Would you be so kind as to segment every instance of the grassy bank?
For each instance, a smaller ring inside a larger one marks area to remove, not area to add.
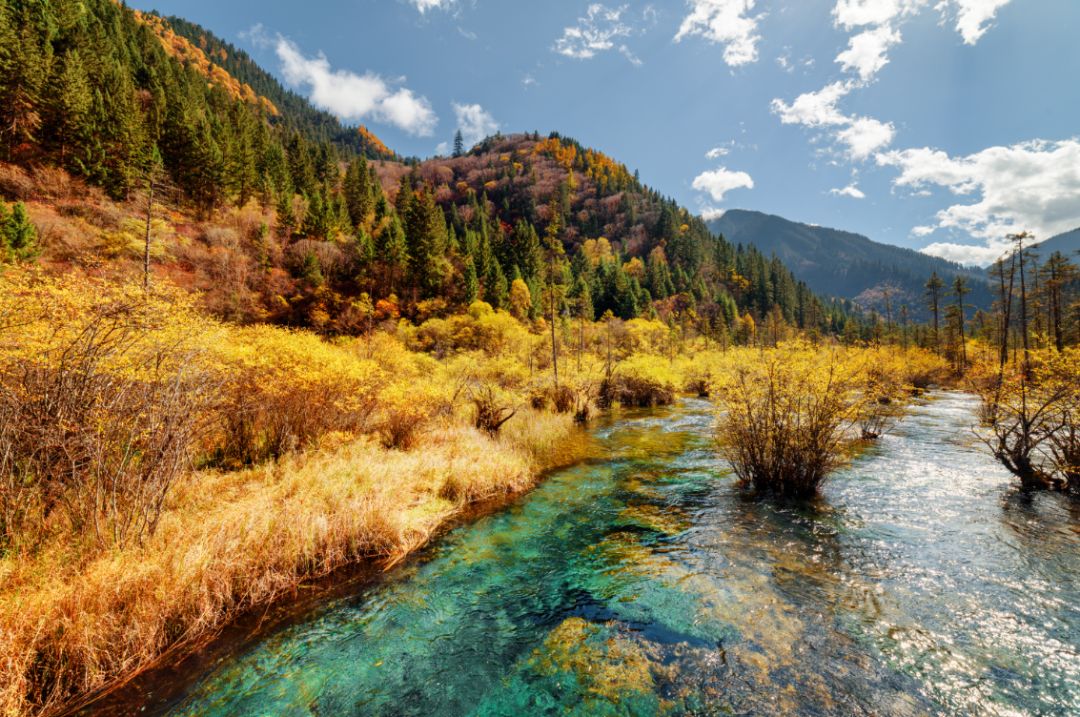
[[[387,450],[369,437],[288,457],[266,466],[235,472],[203,472],[182,483],[172,495],[155,534],[140,547],[99,553],[72,541],[59,542],[31,559],[9,558],[0,563],[0,704],[4,715],[45,713],[149,664],[168,647],[207,635],[242,611],[289,593],[302,581],[363,557],[396,558],[424,544],[434,531],[471,502],[525,490],[534,483],[552,447],[572,430],[569,416],[530,412],[494,438],[472,427],[449,422],[424,434],[411,452]]]

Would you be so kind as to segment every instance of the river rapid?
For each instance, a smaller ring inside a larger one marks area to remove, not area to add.
[[[919,403],[893,432],[859,454],[825,486],[821,498],[801,505],[753,496],[739,486],[711,445],[712,404],[683,398],[674,407],[605,415],[584,435],[590,458],[554,472],[523,500],[455,528],[407,563],[349,593],[310,604],[302,614],[216,653],[213,660],[188,660],[182,672],[141,679],[108,713],[187,717],[630,715],[985,715],[1020,717],[1080,715],[1080,501],[1059,495],[1022,493],[974,438],[975,400],[960,393],[938,392]]]

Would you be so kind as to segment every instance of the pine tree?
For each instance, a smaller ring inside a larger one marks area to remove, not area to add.
[[[25,205],[20,201],[13,206],[11,214],[7,218],[3,228],[3,243],[5,252],[10,259],[17,261],[26,261],[36,257],[40,253],[36,229],[29,219]]]
[[[465,306],[469,306],[477,300],[479,292],[479,283],[474,263],[471,257],[467,257],[465,262],[464,273],[464,302]]]
[[[506,280],[506,276],[503,272],[502,267],[496,260],[495,265],[495,275],[489,287],[485,287],[484,297],[491,306],[496,309],[505,309],[510,299],[510,286]]]
[[[246,206],[254,192],[258,181],[257,166],[257,156],[254,143],[254,130],[251,117],[245,104],[237,100],[232,107],[232,124],[234,140],[229,159],[229,171],[230,185],[238,195],[238,203],[241,207]]]
[[[34,141],[34,135],[41,122],[41,92],[45,87],[51,63],[51,44],[43,41],[35,23],[31,21],[28,8],[24,8],[18,31],[12,28],[15,24],[6,7],[0,7],[0,68],[0,136],[6,148],[8,158],[12,160],[16,148],[21,144]]]
[[[343,190],[351,222],[355,226],[360,226],[371,212],[374,207],[366,159],[361,157],[349,165],[343,184]]]
[[[463,137],[459,128],[455,135],[453,147],[453,157],[457,158],[462,156],[463,152]]]
[[[934,340],[935,351],[940,354],[939,314],[942,289],[946,286],[934,270],[929,280],[925,285],[926,291],[924,295],[926,301],[933,314]]]
[[[88,133],[88,124],[92,103],[89,81],[78,52],[73,49],[64,54],[54,65],[54,73],[49,83],[45,132],[49,144],[58,155],[58,164],[63,167],[70,167],[72,155]]]
[[[379,258],[386,268],[388,289],[388,293],[395,294],[395,281],[403,272],[408,262],[408,250],[404,228],[398,218],[394,217],[378,236],[377,246]]]
[[[409,207],[406,218],[406,237],[408,244],[410,280],[419,291],[422,298],[429,298],[437,295],[440,290],[445,269],[445,219],[441,210],[435,202],[433,191],[428,187]]]

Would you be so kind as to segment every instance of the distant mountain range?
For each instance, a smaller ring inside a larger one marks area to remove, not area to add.
[[[720,217],[707,223],[708,228],[734,244],[752,245],[766,255],[774,254],[800,279],[806,282],[812,290],[856,301],[866,309],[876,305],[883,313],[886,289],[893,311],[905,303],[914,317],[925,318],[927,313],[922,297],[929,278],[934,271],[948,284],[958,275],[968,279],[972,292],[964,301],[980,308],[988,308],[992,301],[985,270],[975,267],[969,267],[908,249],[878,242],[856,233],[790,221],[781,217],[748,210],[729,210]]]
[[[1045,259],[1055,252],[1059,252],[1067,256],[1071,255],[1080,250],[1080,227],[1071,231],[1063,233],[1039,243],[1037,246],[1039,254]]]

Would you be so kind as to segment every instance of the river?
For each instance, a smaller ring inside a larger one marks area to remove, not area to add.
[[[1080,501],[1053,494],[1025,495],[975,440],[973,398],[941,391],[918,403],[895,431],[864,451],[827,483],[819,500],[801,505],[754,497],[740,488],[710,445],[711,403],[685,398],[672,407],[603,416],[588,432],[590,459],[556,471],[524,499],[452,530],[410,561],[348,594],[312,603],[302,614],[173,674],[142,679],[119,712],[180,717],[361,715],[435,717],[515,715],[927,715],[1074,716],[1080,714]]]

